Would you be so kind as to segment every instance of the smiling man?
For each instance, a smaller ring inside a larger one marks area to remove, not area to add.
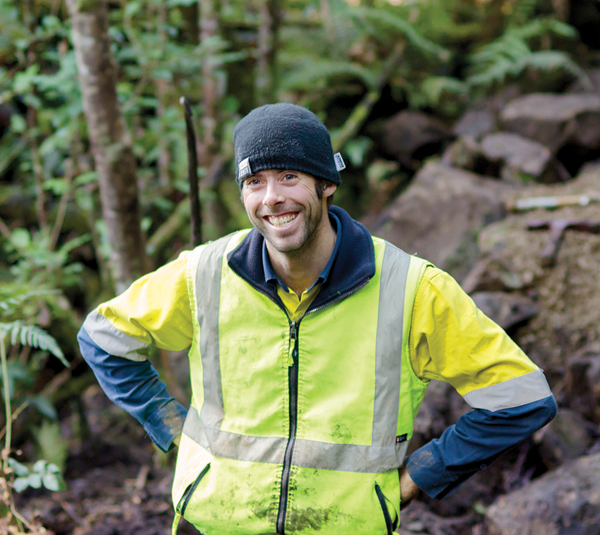
[[[505,451],[551,420],[557,407],[543,374],[496,324],[483,315],[448,274],[378,238],[330,201],[340,182],[341,156],[333,154],[328,130],[312,112],[289,103],[258,107],[238,123],[234,132],[236,176],[252,227],[183,253],[177,260],[135,282],[124,294],[98,307],[87,318],[79,334],[81,349],[109,397],[136,417],[162,451],[180,445],[172,493],[176,512],[174,533],[181,515],[207,535],[310,534],[391,535],[400,522],[400,512],[421,490],[440,499]],[[431,379],[450,382],[473,409],[436,439],[405,458],[419,406]],[[189,349],[192,398],[188,411],[171,398],[143,353],[151,345],[173,350]]]

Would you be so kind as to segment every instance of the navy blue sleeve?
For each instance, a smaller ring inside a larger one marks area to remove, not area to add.
[[[134,361],[121,357],[111,355],[96,345],[82,326],[77,336],[82,355],[93,371],[101,387],[109,398],[139,421],[155,444],[164,452],[169,450],[175,437],[181,434],[187,410],[168,393],[165,384],[160,380],[156,370],[149,361]]]
[[[456,424],[446,429],[440,438],[433,440],[410,455],[406,460],[407,471],[419,488],[432,498],[442,498],[456,488],[477,471],[484,468],[502,453],[526,438],[551,420],[556,415],[557,407],[554,397],[550,396],[541,400],[513,408],[494,411],[475,409],[461,417]]]

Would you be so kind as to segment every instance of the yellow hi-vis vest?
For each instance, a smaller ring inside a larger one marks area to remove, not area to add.
[[[407,254],[381,239],[374,238],[376,274],[365,284],[328,305],[308,312],[297,322],[290,322],[283,308],[242,279],[227,264],[227,254],[240,244],[247,230],[194,249],[188,263],[188,281],[194,325],[193,341],[189,355],[193,398],[183,431],[172,490],[176,513],[174,532],[181,515],[207,535],[298,534],[342,535],[392,534],[399,521],[400,494],[398,469],[403,463],[414,420],[428,385],[414,374],[409,360],[408,339],[416,290],[427,263]]]

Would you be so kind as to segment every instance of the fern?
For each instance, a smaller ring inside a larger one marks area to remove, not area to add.
[[[472,87],[488,87],[494,84],[503,82],[509,77],[517,78],[527,70],[563,72],[579,80],[588,88],[592,85],[584,71],[564,52],[554,50],[544,51],[533,51],[528,42],[545,35],[553,34],[563,37],[572,38],[577,36],[576,30],[568,25],[552,19],[539,19],[521,27],[510,28],[504,35],[495,41],[483,47],[470,57],[471,69],[471,74],[467,79],[468,85]]]
[[[36,326],[26,325],[19,321],[7,323],[0,323],[0,343],[3,343],[5,337],[10,334],[11,340],[11,344],[15,345],[20,342],[21,344],[49,351],[63,363],[67,368],[69,365],[55,339],[42,329]]]
[[[373,8],[355,7],[351,12],[355,17],[364,22],[376,23],[371,28],[371,33],[376,36],[380,36],[382,27],[404,35],[410,44],[423,53],[431,54],[443,61],[447,61],[450,56],[449,51],[420,35],[409,22],[386,10]]]
[[[1,289],[0,290],[0,301],[0,317],[4,315],[9,315],[15,312],[15,308],[31,298],[43,296],[60,294],[59,290],[32,291],[14,296],[14,292],[7,292]]]
[[[307,61],[293,72],[285,77],[282,83],[282,89],[286,90],[306,88],[316,81],[342,75],[350,76],[358,78],[368,87],[375,87],[377,74],[361,66],[348,61],[342,61],[322,60],[320,61]]]

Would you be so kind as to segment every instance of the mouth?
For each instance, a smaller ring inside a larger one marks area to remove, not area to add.
[[[286,226],[296,219],[298,213],[286,213],[288,214],[273,215],[264,217],[272,226],[277,228],[281,228]]]

